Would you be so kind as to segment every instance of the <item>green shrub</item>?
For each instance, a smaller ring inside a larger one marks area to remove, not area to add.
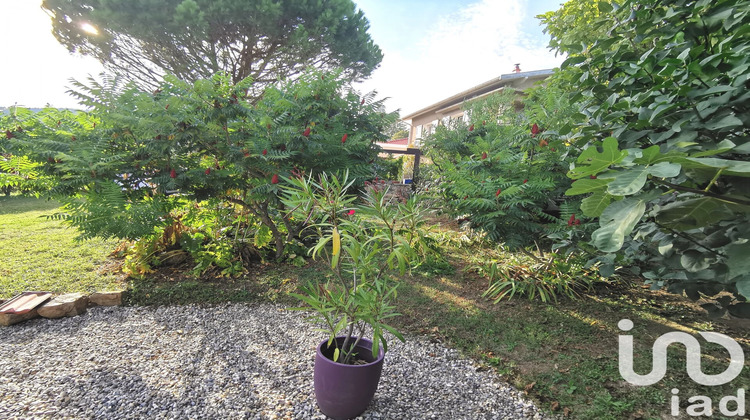
[[[728,291],[734,298],[723,298],[703,306],[716,316],[727,312],[750,318],[750,260],[746,257],[750,251],[750,164],[746,161],[750,148],[750,98],[748,94],[750,67],[748,28],[750,24],[750,4],[741,0],[660,2],[628,0],[620,3],[578,3],[598,12],[587,14],[588,25],[571,28],[563,13],[546,16],[549,31],[556,37],[552,44],[570,57],[563,63],[559,86],[572,92],[571,98],[586,117],[579,127],[581,135],[574,144],[584,149],[568,175],[575,181],[565,194],[584,197],[580,211],[588,218],[598,219],[599,227],[591,235],[591,244],[604,253],[599,260],[635,264],[634,273],[641,273],[657,288],[662,286],[695,299]],[[606,37],[588,36],[606,31]]]
[[[30,148],[16,148],[15,144],[18,138],[22,139],[28,137],[28,132],[35,129],[37,125],[37,118],[31,111],[22,108],[12,107],[8,114],[0,115],[0,193],[10,195],[14,190],[24,194],[39,194],[49,189],[53,184],[53,180],[45,174],[42,165],[25,154]],[[44,110],[42,114],[50,112],[50,110]]]
[[[412,197],[404,202],[389,201],[386,189],[372,189],[360,200],[355,196],[348,194],[353,184],[346,173],[339,178],[322,175],[316,181],[310,177],[301,177],[288,180],[291,187],[286,188],[285,202],[298,217],[311,220],[309,230],[317,242],[310,251],[313,257],[326,260],[332,275],[325,281],[316,281],[302,287],[302,294],[293,294],[308,305],[313,312],[309,319],[318,325],[324,325],[324,330],[329,336],[329,346],[339,334],[347,337],[340,348],[337,342],[333,360],[344,364],[353,362],[354,348],[365,333],[372,334],[373,354],[377,355],[380,345],[387,352],[386,332],[390,332],[403,341],[401,334],[388,324],[396,314],[394,304],[399,284],[398,279],[431,251],[427,240],[427,213],[419,203],[419,197]]]
[[[433,163],[430,170],[424,172],[432,178],[428,193],[441,195],[447,207],[457,219],[483,232],[493,241],[503,243],[510,248],[523,248],[543,240],[551,233],[567,228],[565,220],[571,214],[559,214],[564,192],[569,182],[565,177],[569,155],[569,139],[574,135],[565,117],[570,111],[568,104],[560,101],[560,94],[540,88],[528,98],[523,112],[517,110],[514,104],[519,96],[512,92],[504,92],[467,104],[468,122],[458,122],[449,127],[441,126],[425,142],[425,151]]]
[[[295,174],[312,174],[348,170],[358,186],[377,175],[372,171],[380,150],[374,143],[385,139],[382,131],[396,115],[381,112],[382,104],[368,96],[362,97],[346,89],[336,73],[310,73],[294,81],[266,90],[261,100],[253,101],[244,97],[253,84],[249,79],[233,84],[229,76],[222,74],[190,84],[169,76],[155,92],[142,92],[131,85],[121,86],[116,79],[105,79],[102,84],[90,79],[90,86],[77,83],[77,95],[83,104],[93,109],[89,112],[51,114],[40,117],[36,128],[12,140],[17,148],[31,151],[29,156],[44,164],[47,172],[55,176],[58,182],[52,193],[64,197],[66,214],[58,215],[80,228],[84,237],[102,236],[135,240],[146,238],[158,242],[160,233],[174,226],[183,209],[212,198],[228,207],[228,216],[221,221],[222,235],[214,235],[205,228],[196,228],[203,236],[203,249],[191,252],[201,270],[210,262],[225,270],[237,271],[236,262],[228,259],[240,237],[251,237],[259,249],[270,245],[265,236],[270,235],[276,258],[282,257],[287,244],[293,242],[306,221],[292,218],[278,197],[284,179]],[[153,251],[158,252],[171,245],[160,243]]]
[[[515,259],[515,261],[491,262],[473,267],[477,272],[489,279],[489,285],[483,296],[492,299],[496,303],[503,299],[509,299],[517,295],[527,297],[530,301],[537,298],[544,302],[557,302],[558,297],[562,296],[572,299],[578,297],[580,291],[589,290],[595,282],[603,280],[594,269],[587,268],[584,261],[570,255],[566,256],[553,253],[545,256],[544,260],[540,261],[529,258]]]

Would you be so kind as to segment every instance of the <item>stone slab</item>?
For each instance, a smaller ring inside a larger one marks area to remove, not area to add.
[[[89,301],[89,306],[117,306],[122,305],[122,291],[103,291],[93,293],[88,297]]]
[[[71,293],[58,296],[38,308],[39,315],[46,318],[58,318],[75,316],[81,314],[85,311],[88,304],[88,297],[80,293]]]

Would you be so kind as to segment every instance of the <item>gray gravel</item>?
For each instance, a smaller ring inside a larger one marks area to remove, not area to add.
[[[325,336],[302,320],[302,314],[269,304],[227,304],[215,306],[136,307],[103,307],[90,309],[82,316],[55,320],[37,319],[10,327],[0,327],[0,419],[66,418],[135,419],[324,419],[315,402],[312,382],[315,347]],[[484,370],[455,351],[421,337],[407,336],[407,343],[391,340],[379,388],[373,402],[361,418],[368,419],[489,419],[544,418],[537,408],[495,374]]]

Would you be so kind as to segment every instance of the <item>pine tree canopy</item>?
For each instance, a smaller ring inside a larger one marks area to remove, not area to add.
[[[223,71],[231,73],[234,83],[251,76],[257,90],[250,95],[259,96],[264,86],[281,79],[293,77],[312,67],[327,70],[334,68],[344,68],[342,76],[350,81],[368,77],[382,60],[382,52],[368,34],[369,22],[351,0],[135,0],[123,1],[101,0],[44,0],[42,6],[52,18],[53,32],[58,41],[71,51],[95,57],[111,72],[134,82],[142,88],[154,89],[167,72],[189,82]]]

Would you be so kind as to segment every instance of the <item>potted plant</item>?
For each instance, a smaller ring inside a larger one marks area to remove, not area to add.
[[[309,221],[309,233],[319,238],[310,251],[313,258],[324,258],[331,270],[327,279],[302,286],[302,293],[293,295],[308,305],[302,310],[313,310],[309,320],[321,326],[328,336],[317,348],[314,377],[316,398],[321,411],[328,416],[337,419],[354,418],[365,410],[374,396],[379,380],[387,345],[386,331],[403,341],[403,336],[387,323],[396,313],[394,303],[399,278],[422,256],[429,250],[426,240],[424,211],[416,198],[389,203],[385,191],[370,191],[357,206],[357,196],[346,195],[353,183],[346,174],[340,177],[321,175],[316,183],[311,177],[287,179],[291,186],[285,190],[285,205],[298,217]]]

